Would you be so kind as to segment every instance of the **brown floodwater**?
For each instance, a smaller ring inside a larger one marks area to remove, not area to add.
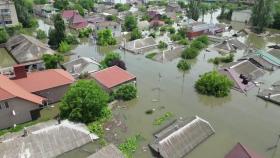
[[[195,91],[194,86],[195,82],[199,77],[199,75],[218,68],[212,64],[207,62],[209,59],[220,55],[215,52],[208,52],[202,51],[196,60],[191,60],[192,67],[190,71],[186,73],[183,81],[183,74],[177,70],[176,66],[179,59],[163,64],[145,58],[145,55],[135,55],[117,50],[121,55],[126,64],[129,71],[137,76],[138,98],[129,102],[119,103],[113,112],[115,117],[122,122],[122,127],[113,129],[107,132],[106,138],[111,142],[117,145],[128,137],[140,134],[143,138],[138,149],[134,155],[135,158],[151,158],[152,156],[147,146],[153,139],[153,134],[169,122],[166,122],[159,126],[153,125],[153,121],[165,113],[170,112],[174,115],[172,119],[182,117],[187,118],[197,115],[209,121],[217,132],[211,137],[196,148],[185,157],[192,158],[200,158],[204,157],[211,158],[223,158],[226,153],[230,151],[238,141],[245,145],[268,158],[280,158],[280,147],[270,150],[266,150],[270,147],[275,145],[277,138],[280,133],[280,106],[262,100],[256,97],[258,91],[257,87],[245,94],[232,90],[230,96],[223,98],[218,98],[200,95]],[[89,42],[85,42],[72,51],[76,53],[73,58],[78,55],[90,57],[94,57],[100,60],[106,52],[115,50],[111,48],[100,48]],[[61,158],[84,158],[95,151],[97,142],[93,142],[82,147],[59,156]],[[267,45],[280,42],[280,38],[278,37],[272,39],[259,37],[253,34],[244,38],[245,42],[258,48],[264,49]],[[272,73],[268,73],[263,77],[258,80],[266,83],[260,88],[268,88],[271,83],[280,80],[280,71],[278,70]],[[151,109],[156,109],[153,114],[148,115],[144,112]],[[237,57],[243,56],[243,52],[238,52]],[[242,28],[242,25],[234,24],[238,26]]]

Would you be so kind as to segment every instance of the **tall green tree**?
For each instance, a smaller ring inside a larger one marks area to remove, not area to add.
[[[200,10],[199,5],[200,7],[200,3],[201,1],[199,0],[190,0],[188,6],[188,11],[187,9],[188,17],[196,21],[199,19]]]
[[[272,24],[273,20],[273,0],[259,0],[255,2],[255,4],[252,9],[252,18],[251,16],[252,21],[252,25],[253,25],[256,32],[259,33],[263,32],[265,28]]]
[[[22,27],[29,28],[33,26],[32,24],[33,24],[32,20],[32,16],[29,12],[28,4],[27,4],[25,0],[16,0],[15,2],[14,0],[15,7],[16,9],[19,22],[24,26]]]
[[[55,48],[57,48],[61,42],[65,39],[66,36],[65,31],[66,28],[63,20],[60,14],[56,14],[54,17],[54,29],[50,29],[49,32],[49,40],[48,44]]]
[[[202,15],[202,20],[204,23],[204,17],[206,13],[210,10],[210,6],[209,5],[205,3],[201,3],[200,6],[200,11]]]
[[[109,98],[108,94],[101,89],[93,80],[80,80],[70,87],[70,88],[67,92],[62,100],[60,107],[61,116],[62,118],[66,118],[72,121],[87,123],[93,122],[105,117],[104,114],[108,110],[107,105]]]
[[[130,38],[131,41],[134,40],[142,38],[142,35],[138,28],[137,28],[133,29],[133,31],[131,33],[131,40]]]
[[[128,16],[126,16],[125,19],[124,26],[127,31],[132,31],[133,29],[137,28],[137,20],[134,16],[130,15]]]
[[[113,36],[112,31],[108,29],[103,29],[105,30],[100,30],[97,34],[98,38],[97,39],[97,44],[102,46],[115,45],[117,41],[116,40]]]
[[[62,10],[66,9],[69,5],[69,0],[55,0],[53,5],[54,5],[55,8]]]
[[[94,1],[92,0],[79,0],[79,4],[85,9],[89,10],[90,11],[93,9],[94,5]]]
[[[1,28],[0,31],[0,44],[7,42],[7,41],[9,37],[9,36],[7,32],[4,28]]]
[[[271,26],[271,27],[276,29],[280,29],[280,1],[278,0],[274,6],[275,9],[274,10],[275,12],[273,16],[274,17],[274,21]]]

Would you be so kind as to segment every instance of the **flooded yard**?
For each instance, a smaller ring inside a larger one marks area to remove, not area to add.
[[[15,64],[16,64],[16,63],[12,57],[10,55],[5,48],[0,48],[0,68],[10,67],[11,66]]]
[[[126,130],[120,129],[119,130],[107,131],[107,139],[116,144],[123,142],[125,138],[139,134],[144,138],[134,156],[136,158],[151,158],[152,155],[147,145],[154,139],[153,134],[168,123],[168,121],[159,126],[153,125],[153,121],[167,112],[171,112],[173,115],[172,120],[180,117],[187,118],[197,115],[209,121],[215,129],[216,133],[206,141],[196,148],[189,154],[185,157],[192,158],[201,158],[205,157],[214,158],[223,158],[225,154],[229,152],[238,141],[266,157],[275,158],[280,158],[280,151],[279,147],[272,150],[267,149],[274,146],[280,132],[280,124],[279,120],[280,112],[280,107],[276,105],[262,100],[256,97],[258,91],[257,87],[247,93],[246,95],[233,90],[230,96],[223,98],[217,98],[201,95],[196,92],[194,88],[195,81],[199,78],[199,75],[218,68],[207,61],[212,58],[220,55],[215,52],[210,52],[202,51],[196,60],[191,60],[192,67],[190,71],[186,73],[185,78],[183,83],[183,74],[179,72],[176,66],[179,59],[163,64],[145,58],[145,55],[136,55],[126,52],[120,51],[116,49],[121,55],[126,64],[128,71],[137,76],[138,98],[129,102],[119,103],[113,113],[125,126]],[[89,57],[94,57],[99,60],[107,52],[114,50],[113,48],[99,48],[89,42],[78,46],[73,52],[77,55]],[[247,44],[263,49],[268,45],[278,43],[280,39],[269,39],[256,36],[253,33],[244,39]],[[91,143],[59,157],[63,158],[86,157],[95,151],[96,143]],[[267,72],[267,74],[258,80],[264,82],[260,89],[268,88],[270,84],[279,80],[280,71],[278,70],[272,73]],[[156,109],[153,114],[147,115],[146,110]],[[244,53],[239,51],[237,57],[241,57]]]

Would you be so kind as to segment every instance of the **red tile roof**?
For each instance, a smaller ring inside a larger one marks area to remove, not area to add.
[[[27,76],[28,77],[15,80],[14,81],[14,82],[25,89],[29,92],[33,92],[32,93],[44,90],[61,86],[73,83],[75,80],[69,73],[61,69],[49,69],[51,70],[40,71],[27,74]]]
[[[133,75],[129,73],[129,72],[122,69],[117,66],[113,66],[100,71],[96,72],[92,74],[92,77],[105,87],[109,89],[117,86],[122,84],[136,79],[136,76]]]
[[[77,14],[75,10],[64,10],[62,14],[62,18],[64,18],[68,20],[69,19],[75,15],[76,14]]]
[[[71,17],[69,21],[70,21],[71,25],[72,28],[79,29],[87,27],[88,23],[86,19],[85,19],[81,16],[78,14],[74,15],[73,17]]]
[[[224,157],[227,158],[265,158],[257,154],[251,150],[250,150],[241,144],[239,143],[237,143],[233,149]]]
[[[44,98],[41,97],[33,94],[25,90],[25,89],[18,85],[12,80],[11,80],[7,77],[3,75],[0,75],[0,100],[5,100],[18,97],[19,98],[33,102],[38,104],[42,104]]]

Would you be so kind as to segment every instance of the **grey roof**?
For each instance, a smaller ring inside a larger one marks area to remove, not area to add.
[[[189,121],[178,120],[176,121],[172,124],[164,129],[160,132],[156,134],[155,133],[156,140],[150,144],[150,147],[162,157],[165,158],[180,158],[184,156],[190,152],[201,143],[215,133],[215,132],[211,125],[206,121],[196,116]]]
[[[272,55],[280,60],[280,49],[270,49],[267,53],[271,54]]]
[[[92,141],[94,139],[99,138],[93,134],[89,133],[85,125],[81,124],[77,124],[67,121],[62,121],[62,124],[57,125],[52,122],[42,123],[42,125],[36,125],[33,127],[27,129],[28,135],[24,137],[18,134],[12,134],[11,136],[7,136],[1,140],[0,147],[0,157],[9,158],[52,158],[57,156],[63,153],[74,149]]]
[[[233,39],[229,39],[225,40],[222,42],[214,46],[214,49],[215,47],[218,51],[227,53],[230,52],[238,50],[236,49],[243,50],[247,48],[247,47],[248,46],[238,40],[237,38],[231,38]]]
[[[158,44],[152,37],[148,37],[148,38],[139,39],[125,43],[125,45],[123,42],[122,46],[123,48],[136,54],[138,54],[142,52],[144,52],[149,49],[155,48]]]
[[[7,41],[6,46],[7,49],[16,60],[20,63],[24,63],[32,61],[40,60],[44,53],[45,54],[54,54],[55,52],[46,45],[41,42],[33,37],[21,34],[12,37]]]
[[[125,158],[125,157],[121,152],[115,145],[111,144],[107,146],[102,148],[102,149],[92,155],[91,155],[87,158]]]
[[[85,57],[82,57],[75,59],[64,64],[63,65],[69,73],[71,73],[74,77],[78,77],[80,74],[85,73],[89,73],[94,72],[99,70],[99,68],[100,64],[95,60],[91,58]]]
[[[278,82],[273,83],[271,88],[267,89],[265,89],[259,92],[257,96],[265,100],[267,100],[277,104],[280,105],[280,81],[276,81]]]

